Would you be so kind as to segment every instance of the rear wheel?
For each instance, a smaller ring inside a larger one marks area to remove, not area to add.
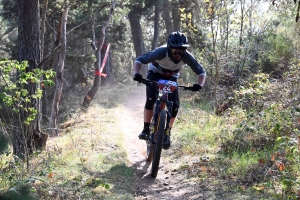
[[[157,135],[155,149],[152,164],[151,177],[156,177],[158,172],[160,160],[162,148],[162,144],[165,130],[167,113],[166,114],[166,110],[161,110],[159,114],[158,113],[157,128]]]

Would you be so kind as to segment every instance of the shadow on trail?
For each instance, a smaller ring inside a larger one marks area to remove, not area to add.
[[[144,160],[137,162],[132,165],[132,166],[134,169],[136,173],[136,174],[139,178],[143,177],[143,175],[147,174],[148,169],[151,164],[151,163]]]
[[[134,199],[135,187],[132,183],[135,182],[135,171],[132,167],[128,166],[124,163],[120,163],[120,164],[115,165],[105,172],[95,171],[91,171],[87,169],[84,169],[84,173],[88,173],[92,177],[91,184],[88,185],[90,189],[94,190],[94,191],[98,189],[99,187],[100,193],[104,191],[106,199],[108,197],[112,199]],[[109,186],[107,190],[104,188],[105,184]],[[102,183],[102,188],[101,186]]]

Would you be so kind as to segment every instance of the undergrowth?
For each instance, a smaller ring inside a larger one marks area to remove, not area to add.
[[[251,77],[239,88],[232,94],[233,103],[230,108],[220,115],[216,116],[213,110],[201,109],[204,104],[192,95],[184,94],[181,106],[176,125],[176,153],[173,157],[188,160],[181,167],[187,174],[187,178],[198,178],[200,182],[205,179],[216,180],[231,185],[235,191],[253,198],[274,199],[297,199],[300,195],[300,179],[299,166],[300,158],[299,125],[300,121],[299,96],[292,92],[299,90],[299,83],[295,72],[292,70],[285,78],[290,80],[285,82],[271,80],[266,74],[258,74]],[[297,71],[299,67],[292,68]]]
[[[198,93],[181,93],[181,105],[176,122],[172,130],[172,150],[167,152],[162,159],[167,159],[177,164],[175,169],[185,174],[187,181],[191,179],[206,187],[213,186],[216,193],[221,192],[229,197],[233,197],[233,193],[244,199],[299,199],[299,151],[299,120],[300,116],[299,95],[294,93],[299,89],[298,77],[287,73],[286,77],[293,77],[285,82],[277,82],[270,79],[263,74],[258,74],[246,82],[232,94],[233,103],[230,108],[220,115],[215,115],[214,111],[200,98]],[[119,93],[123,92],[129,95],[133,88],[121,85],[109,90],[103,89],[99,94],[98,99],[101,105],[94,99],[89,112],[78,114],[71,119],[65,118],[67,122],[72,121],[71,125],[63,129],[59,137],[50,139],[49,148],[42,152],[36,152],[30,162],[30,171],[26,172],[22,159],[6,159],[10,156],[1,155],[2,168],[0,182],[1,193],[10,192],[16,190],[24,192],[25,196],[30,193],[32,197],[40,197],[44,199],[63,198],[68,199],[79,197],[85,199],[92,198],[133,199],[133,184],[135,178],[134,171],[128,165],[123,143],[124,138],[114,133],[121,132],[114,124],[118,103],[121,97]],[[134,87],[136,89],[144,90],[144,88]],[[72,116],[69,112],[66,116]]]

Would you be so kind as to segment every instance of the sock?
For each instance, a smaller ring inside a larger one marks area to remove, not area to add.
[[[149,129],[150,123],[148,123],[144,122],[144,129]]]

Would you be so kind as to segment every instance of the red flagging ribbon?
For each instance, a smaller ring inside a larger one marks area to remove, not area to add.
[[[96,76],[101,76],[106,77],[107,75],[108,74],[101,73],[100,70],[96,70],[95,73]]]
[[[106,44],[108,45],[105,45],[106,52],[105,53],[104,60],[103,58],[102,64],[100,70],[96,70],[95,73],[96,76],[101,76],[105,77],[108,75],[103,73],[102,72],[105,66],[108,56],[109,49],[110,47],[110,43]]]

